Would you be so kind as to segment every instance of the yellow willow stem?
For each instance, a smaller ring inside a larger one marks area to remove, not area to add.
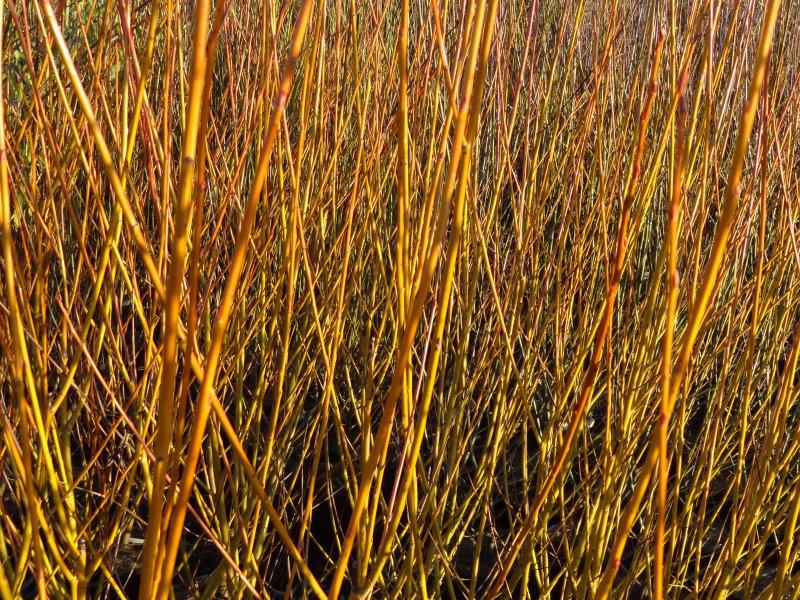
[[[408,112],[408,76],[409,0],[401,0],[400,30],[397,42],[397,59],[399,70],[399,99],[396,117],[398,148],[399,157],[397,168],[398,189],[396,207],[397,229],[395,255],[395,268],[398,314],[396,332],[402,332],[405,326],[406,314],[409,295],[408,251],[410,197],[409,180],[409,135]],[[406,429],[410,426],[413,415],[410,364],[405,365],[401,407],[402,425]],[[414,543],[412,538],[408,556],[412,556]],[[416,508],[415,503],[412,498],[412,509]]]
[[[752,77],[735,144],[735,150],[724,194],[724,200],[713,243],[711,254],[705,267],[700,285],[684,336],[680,354],[671,376],[671,386],[668,407],[671,412],[685,376],[695,343],[709,306],[738,207],[740,181],[746,153],[752,129],[774,32],[780,0],[770,0],[766,8]],[[636,491],[629,501],[617,530],[611,552],[596,596],[597,600],[605,600],[609,595],[613,581],[619,569],[623,550],[643,497],[646,486],[659,455],[659,444],[657,430],[651,438],[645,464],[639,476]]]
[[[669,404],[670,379],[673,349],[674,327],[679,288],[679,276],[677,266],[677,250],[679,230],[680,206],[684,173],[686,144],[685,134],[686,116],[686,89],[688,72],[685,68],[679,81],[679,111],[676,136],[677,153],[673,179],[673,192],[668,209],[666,246],[667,250],[666,281],[667,297],[666,320],[666,329],[663,340],[662,381],[661,410],[657,422],[659,449],[658,507],[656,533],[654,543],[654,596],[656,600],[663,600],[664,567],[665,523],[668,475],[669,471],[667,441],[668,428],[671,412]]]
[[[167,471],[169,467],[169,454],[173,436],[175,385],[177,371],[178,327],[182,288],[188,244],[188,228],[191,212],[197,142],[203,99],[204,82],[206,73],[206,49],[210,0],[202,0],[195,5],[195,16],[190,84],[181,156],[181,162],[171,257],[168,275],[164,308],[162,366],[156,426],[155,457],[152,492],[150,497],[148,520],[143,551],[144,555],[139,599],[153,598],[159,580],[158,565],[161,553],[162,521]]]
[[[422,269],[418,286],[414,295],[401,341],[391,385],[384,403],[382,417],[367,460],[363,466],[355,502],[328,594],[329,600],[338,600],[346,569],[363,513],[367,503],[372,482],[380,458],[387,449],[396,405],[404,387],[405,377],[405,367],[409,359],[417,329],[427,298],[432,279],[436,269],[450,212],[450,207],[464,145],[469,103],[471,97],[485,11],[485,3],[479,3],[474,20],[472,35],[452,149],[452,154],[435,233],[431,248]]]
[[[174,443],[182,445],[185,427],[185,413],[191,379],[191,363],[196,341],[196,334],[198,315],[198,286],[203,227],[203,208],[206,184],[207,139],[210,116],[211,93],[213,86],[213,71],[221,30],[230,4],[225,0],[220,0],[216,7],[212,29],[208,37],[203,96],[198,139],[197,164],[199,168],[193,190],[192,205],[194,209],[192,231],[192,245],[188,268],[188,308],[187,313],[186,350],[183,356],[183,370],[176,414],[176,426],[173,435]],[[171,489],[169,499],[173,499],[174,489]],[[170,465],[172,469],[177,468],[177,462]],[[172,476],[173,481],[177,481],[177,476]]]
[[[760,194],[759,202],[760,210],[758,241],[758,249],[755,278],[755,288],[751,310],[751,321],[749,332],[747,350],[748,364],[752,364],[756,347],[761,301],[764,261],[766,253],[765,241],[766,237],[767,206],[768,156],[769,145],[768,140],[769,105],[768,85],[769,79],[769,64],[765,76],[761,101],[762,106],[760,140],[761,161]],[[739,506],[742,482],[745,471],[746,443],[748,439],[751,394],[753,387],[753,369],[747,369],[745,376],[745,387],[742,405],[740,409],[740,426],[737,465],[732,504],[733,508]],[[735,509],[731,515],[730,537],[735,540],[738,526],[738,516]]]
[[[610,330],[615,302],[624,269],[628,243],[628,231],[632,206],[638,186],[650,114],[657,90],[657,77],[665,36],[662,30],[656,44],[651,70],[649,90],[639,123],[638,140],[635,152],[632,170],[623,202],[617,239],[613,273],[606,296],[605,306],[601,321],[595,337],[592,355],[568,428],[558,454],[546,480],[533,502],[529,513],[523,525],[512,540],[500,565],[500,572],[490,588],[487,597],[494,598],[499,592],[538,517],[538,512],[544,504],[561,471],[572,448],[572,443],[583,420],[605,348],[608,334]]]
[[[166,547],[156,599],[166,598],[170,588],[189,500],[193,486],[206,425],[212,405],[211,396],[225,333],[238,287],[262,190],[267,176],[272,148],[277,137],[294,75],[296,63],[303,43],[314,0],[305,0],[300,8],[286,61],[270,118],[266,139],[263,146],[236,239],[228,276],[214,322],[210,346],[206,357],[205,372],[198,398],[177,499],[173,511],[167,535]],[[323,595],[317,583],[313,588],[318,595]],[[308,579],[310,573],[304,573]]]
[[[363,149],[363,127],[364,119],[360,116],[361,124],[360,142],[357,153],[354,183],[350,204],[347,211],[345,253],[340,283],[337,294],[337,312],[335,320],[336,324],[329,354],[330,365],[327,371],[322,401],[322,417],[317,433],[310,475],[303,516],[298,537],[298,543],[302,544],[313,509],[315,487],[324,441],[324,437],[327,433],[331,399],[334,394],[334,378],[344,326],[344,313],[346,278],[350,263],[353,215],[357,200],[358,182],[361,168]]]
[[[285,244],[287,248],[284,254],[282,267],[284,271],[286,297],[283,309],[281,336],[281,356],[271,410],[263,461],[266,471],[272,463],[272,456],[283,398],[287,370],[289,362],[291,339],[291,330],[295,306],[295,298],[297,283],[298,228],[297,213],[293,208],[298,201],[303,189],[300,182],[303,167],[307,133],[308,129],[306,125],[309,108],[309,95],[312,78],[308,77],[304,79],[300,95],[300,132],[296,147],[296,168],[292,193],[292,207],[289,211],[287,232]]]
[[[399,161],[397,173],[398,181],[396,258],[396,272],[398,299],[398,331],[403,331],[411,293],[410,288],[410,280],[409,256],[411,235],[409,217],[411,209],[411,200],[409,166],[409,121],[408,76],[409,12],[409,0],[402,0],[400,30],[397,57],[399,69],[399,96],[397,122]],[[403,418],[404,426],[408,426],[412,417],[411,373],[407,364],[403,394]]]

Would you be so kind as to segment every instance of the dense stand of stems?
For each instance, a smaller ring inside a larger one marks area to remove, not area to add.
[[[800,5],[799,0],[634,2],[630,0],[401,0],[255,1],[4,0],[0,19],[0,598],[418,598],[800,598],[800,374]]]

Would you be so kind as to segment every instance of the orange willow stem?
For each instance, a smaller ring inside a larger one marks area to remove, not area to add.
[[[313,0],[305,0],[299,10],[289,51],[273,106],[266,137],[237,235],[229,272],[214,322],[210,347],[206,357],[205,372],[198,398],[177,499],[169,526],[166,549],[158,591],[156,598],[166,598],[171,582],[178,550],[182,536],[184,522],[197,468],[207,421],[211,410],[211,396],[225,333],[238,287],[262,189],[266,180],[272,150],[285,109],[298,58],[309,22]],[[309,572],[304,572],[318,595],[324,595]]]
[[[770,0],[766,8],[756,55],[754,69],[735,144],[735,150],[724,194],[724,200],[710,256],[704,270],[699,291],[684,336],[680,354],[671,376],[671,385],[667,408],[672,410],[684,379],[692,354],[693,348],[709,306],[737,211],[739,196],[739,189],[744,161],[756,113],[760,93],[774,32],[780,0]],[[636,490],[627,505],[620,521],[610,555],[596,596],[597,600],[605,600],[609,595],[613,581],[619,569],[623,550],[653,469],[659,457],[659,443],[657,429],[651,439],[645,463],[636,486]]]
[[[635,152],[632,170],[623,202],[617,239],[613,273],[606,296],[605,307],[601,323],[596,333],[592,355],[577,402],[573,410],[573,415],[558,454],[546,480],[534,501],[524,523],[512,540],[500,565],[500,572],[488,592],[487,598],[494,598],[499,592],[538,517],[538,512],[544,504],[561,471],[572,448],[572,443],[584,418],[605,347],[612,320],[615,301],[624,269],[628,243],[628,231],[632,206],[638,187],[649,119],[657,90],[657,76],[666,33],[661,30],[655,47],[648,93],[639,123],[638,140]]]
[[[398,325],[401,331],[404,325],[407,297],[406,281],[408,276],[407,271],[407,223],[410,198],[409,181],[408,79],[408,48],[409,4],[408,0],[402,0],[400,34],[398,38],[398,47],[397,58],[400,75],[399,100],[397,118],[398,130],[399,161],[397,174],[398,180],[398,190],[397,209],[396,272],[399,316]]]

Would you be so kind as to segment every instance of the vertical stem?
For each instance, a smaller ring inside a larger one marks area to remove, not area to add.
[[[666,283],[667,296],[666,311],[666,328],[663,340],[662,374],[661,381],[661,408],[657,423],[659,451],[658,506],[656,532],[654,546],[655,557],[654,576],[654,596],[656,600],[663,600],[664,570],[665,523],[669,471],[667,441],[670,412],[669,398],[675,319],[679,289],[679,276],[677,264],[677,246],[679,231],[680,212],[686,144],[685,136],[686,114],[686,89],[688,73],[685,67],[678,84],[679,109],[675,144],[677,148],[673,178],[673,187],[671,200],[668,207],[666,244],[667,248]]]
[[[162,554],[162,530],[166,529],[163,518],[166,477],[170,462],[170,450],[173,434],[175,389],[177,369],[178,329],[182,287],[188,246],[188,229],[190,217],[197,142],[201,113],[206,66],[206,49],[210,0],[201,0],[195,4],[195,14],[192,61],[190,72],[190,84],[182,146],[178,193],[170,263],[165,291],[161,382],[159,394],[155,444],[154,448],[155,460],[152,492],[150,496],[148,521],[143,552],[144,558],[139,599],[153,598],[160,579],[159,565]]]

